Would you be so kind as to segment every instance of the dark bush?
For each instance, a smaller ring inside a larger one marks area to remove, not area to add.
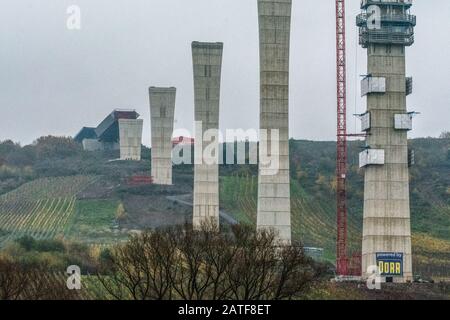
[[[117,246],[110,252],[106,253],[101,260],[103,265],[98,276],[99,282],[107,294],[106,298],[146,300],[172,299],[193,300],[261,300],[298,299],[305,296],[315,282],[321,280],[326,269],[305,255],[302,246],[278,246],[273,233],[260,231],[256,231],[251,227],[233,226],[230,233],[218,232],[215,228],[204,226],[198,231],[188,225],[171,228],[145,232],[134,237],[126,244]]]

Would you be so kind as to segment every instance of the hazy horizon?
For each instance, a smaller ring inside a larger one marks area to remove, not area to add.
[[[175,129],[184,128],[192,131],[194,112],[191,41],[224,41],[220,120],[220,130],[259,128],[259,68],[257,0],[147,0],[124,1],[89,0],[55,1],[10,0],[4,2],[0,14],[0,107],[3,114],[0,118],[0,141],[10,139],[25,145],[44,135],[73,136],[84,126],[95,126],[116,107],[136,109],[144,120],[143,144],[150,145],[150,117],[147,87],[154,86],[177,86],[176,122]],[[298,140],[334,141],[336,133],[335,34],[334,1],[294,0],[292,14],[290,96],[290,136]],[[437,137],[444,131],[450,131],[450,92],[447,72],[450,68],[450,41],[447,33],[450,28],[450,0],[414,0],[412,10],[418,20],[414,45],[407,49],[407,75],[414,78],[413,94],[407,98],[408,110],[422,113],[414,119],[414,128],[409,137]],[[359,122],[351,114],[365,112],[365,100],[360,97],[359,86],[360,75],[366,73],[366,52],[357,43],[356,15],[359,11],[359,0],[347,1],[348,120],[349,132],[359,132]],[[70,5],[78,5],[81,10],[81,30],[68,30],[65,24],[69,15],[65,12]]]

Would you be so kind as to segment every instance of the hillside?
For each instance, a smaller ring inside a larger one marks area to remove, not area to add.
[[[150,173],[150,151],[144,148],[144,160],[140,162],[107,162],[116,155],[104,153],[85,153],[69,139],[48,137],[39,139],[33,146],[22,147],[9,141],[0,143],[0,247],[14,239],[26,235],[41,239],[61,238],[102,247],[124,240],[128,235],[143,229],[183,223],[191,219],[191,207],[173,201],[173,197],[182,197],[189,202],[192,192],[193,166],[179,166],[174,169],[175,185],[170,187],[149,186],[145,187],[129,187],[125,182],[130,175]],[[414,264],[415,272],[427,276],[450,277],[450,143],[450,139],[439,139],[427,138],[410,140],[410,145],[416,152],[416,164],[411,170],[411,194]],[[335,252],[335,142],[291,141],[291,170],[292,218],[294,238],[302,241],[305,245],[325,248],[325,259],[333,260]],[[221,166],[220,195],[221,208],[241,222],[254,224],[256,219],[257,167],[248,165],[236,166]],[[349,238],[352,251],[360,251],[361,242],[363,185],[363,176],[356,159],[364,142],[356,141],[349,144],[350,165],[348,189],[349,211]]]
[[[412,139],[409,146],[414,149],[416,154],[416,165],[411,168],[411,199],[414,263],[416,273],[427,275],[449,277],[450,261],[450,182],[450,139]],[[293,231],[294,238],[301,241],[308,246],[321,247],[325,248],[325,257],[332,260],[335,254],[335,179],[334,175],[335,163],[335,142],[291,141],[291,199]],[[249,173],[239,174],[221,178],[221,204],[227,210],[234,213],[239,220],[250,223],[256,223],[257,177]],[[364,142],[353,142],[349,144],[349,163],[350,161],[348,188],[349,216],[349,233],[350,251],[360,251],[363,207],[363,174],[358,165],[358,154]]]
[[[25,184],[17,189],[4,195],[0,196],[0,246],[5,242],[27,235],[39,239],[50,239],[63,236],[74,212],[75,207],[76,195],[79,192],[95,178],[87,176],[75,176],[68,178],[52,178],[38,179]]]

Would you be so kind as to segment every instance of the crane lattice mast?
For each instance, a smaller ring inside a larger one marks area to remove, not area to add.
[[[347,202],[346,189],[347,167],[347,136],[346,113],[346,40],[345,29],[346,25],[345,20],[345,0],[336,0],[336,46],[337,68],[337,156],[336,171],[337,193],[337,236],[336,263],[337,275],[348,275],[347,237]]]

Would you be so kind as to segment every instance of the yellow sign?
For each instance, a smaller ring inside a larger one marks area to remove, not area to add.
[[[377,264],[379,269],[379,273],[383,276],[403,276],[403,253],[377,253],[376,256]]]
[[[379,270],[381,274],[398,275],[402,275],[401,266],[403,265],[399,262],[387,262],[379,261],[378,264]]]

